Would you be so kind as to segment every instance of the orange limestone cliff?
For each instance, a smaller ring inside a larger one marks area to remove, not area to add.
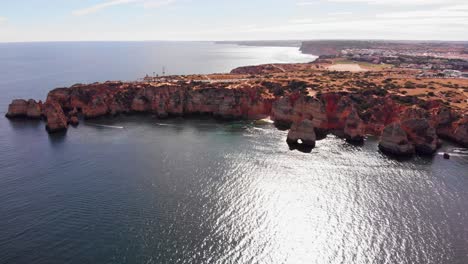
[[[178,81],[169,83],[127,82],[109,82],[86,85],[75,85],[69,88],[60,88],[50,91],[45,103],[33,101],[15,100],[10,104],[6,117],[11,118],[42,118],[46,120],[46,128],[50,133],[67,130],[68,125],[78,125],[80,117],[86,119],[130,113],[151,113],[161,118],[199,114],[203,114],[225,119],[259,119],[270,116],[278,127],[286,129],[292,128],[288,137],[288,142],[295,143],[299,141],[312,146],[330,132],[351,142],[363,143],[367,133],[380,136],[380,149],[384,152],[398,155],[425,154],[433,154],[440,144],[439,137],[451,140],[468,147],[468,116],[461,111],[452,109],[442,104],[420,100],[411,105],[403,102],[405,98],[387,94],[375,94],[357,91],[333,92],[310,94],[283,83],[266,82],[216,83],[189,81]]]

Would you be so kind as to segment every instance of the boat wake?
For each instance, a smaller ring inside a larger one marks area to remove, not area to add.
[[[118,126],[106,125],[91,123],[85,123],[88,125],[100,127],[109,128],[120,129],[124,129],[124,127],[122,126]]]
[[[457,157],[464,157],[468,156],[468,153],[466,152],[447,152],[450,156]],[[436,154],[443,156],[446,153],[442,152],[440,152]]]
[[[172,124],[160,123],[156,123],[156,125],[161,126],[165,126],[174,127],[177,125]]]

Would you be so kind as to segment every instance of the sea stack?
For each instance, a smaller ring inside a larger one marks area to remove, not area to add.
[[[360,117],[355,109],[354,108],[348,116],[345,124],[344,133],[345,138],[348,142],[355,143],[363,143],[364,141],[364,137],[365,127],[364,123]]]
[[[423,118],[416,119],[411,119],[404,121],[401,125],[407,134],[409,140],[413,143],[415,147],[415,151],[419,154],[426,155],[430,155],[434,154],[438,147],[438,137],[436,133],[436,129],[430,125],[428,120]]]
[[[63,131],[67,129],[68,128],[68,124],[67,119],[62,108],[57,102],[53,101],[49,101],[45,103],[44,108],[44,114],[47,120],[46,129],[49,133],[53,133]]]
[[[34,119],[40,119],[42,115],[42,105],[41,101],[37,102],[35,100],[31,99],[27,101],[22,99],[16,99],[12,101],[12,102],[9,106],[7,114],[5,116],[8,118],[18,118],[20,117]]]
[[[313,124],[312,121],[308,120],[303,120],[302,122],[298,123],[294,123],[289,131],[287,138],[287,143],[292,145],[297,144],[300,139],[302,141],[302,145],[310,147],[315,147],[316,137]]]
[[[407,134],[404,130],[399,123],[392,123],[384,128],[379,145],[379,148],[382,152],[394,155],[401,156],[409,156],[415,154],[415,149],[413,145],[409,142]]]

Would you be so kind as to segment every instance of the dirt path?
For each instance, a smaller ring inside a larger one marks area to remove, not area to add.
[[[276,68],[282,71],[282,72],[286,72],[286,70],[276,65],[272,64],[269,65],[274,66],[272,67]]]

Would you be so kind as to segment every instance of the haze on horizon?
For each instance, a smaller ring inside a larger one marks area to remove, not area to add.
[[[468,3],[464,0],[254,0],[229,0],[225,1],[205,0],[48,0],[41,1],[26,0],[2,1],[0,5],[0,42],[54,41],[169,40],[262,40],[311,39],[396,39],[419,40],[468,40]]]

